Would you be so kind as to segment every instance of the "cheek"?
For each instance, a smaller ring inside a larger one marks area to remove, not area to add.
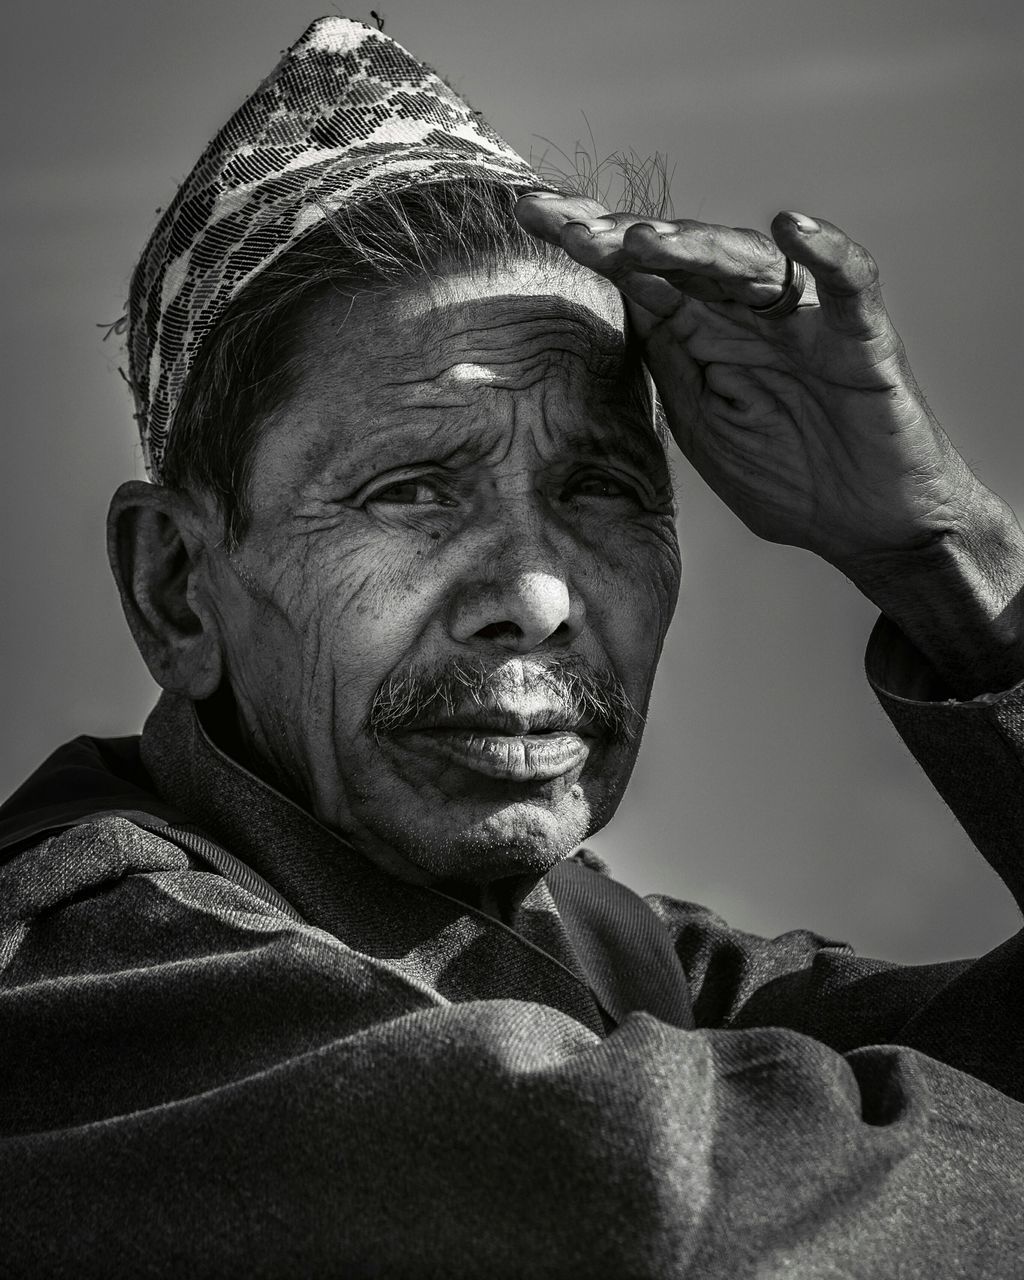
[[[645,697],[653,678],[654,670],[677,599],[681,572],[679,548],[672,519],[668,518],[638,528],[609,526],[599,549],[592,546],[581,560],[580,586],[586,598],[588,620],[607,651],[608,657],[633,696]]]
[[[327,543],[307,549],[303,587],[286,611],[295,622],[295,637],[301,651],[306,695],[323,698],[329,685],[338,702],[336,713],[339,723],[361,724],[370,700],[384,678],[408,656],[445,597],[441,575],[427,554],[417,554],[416,549],[389,547],[379,538],[346,543],[343,549]]]

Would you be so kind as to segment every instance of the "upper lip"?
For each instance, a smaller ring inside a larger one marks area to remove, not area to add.
[[[523,711],[507,708],[483,706],[451,713],[436,715],[413,726],[413,730],[464,730],[512,736],[561,732],[575,732],[585,735],[589,726],[588,721],[568,716],[563,708],[545,708]]]

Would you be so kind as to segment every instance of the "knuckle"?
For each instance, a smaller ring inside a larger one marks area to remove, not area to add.
[[[748,245],[763,253],[778,256],[780,251],[774,240],[761,230],[753,228],[739,227],[733,229]]]
[[[675,224],[680,233],[686,234],[688,239],[698,243],[705,243],[711,240],[716,229],[706,223],[689,219],[676,219]]]
[[[849,273],[862,287],[877,283],[879,276],[878,266],[874,258],[863,246],[851,241],[849,252]]]
[[[816,270],[831,293],[841,295],[854,295],[873,288],[877,285],[879,274],[877,265],[870,253],[860,245],[844,237],[843,241],[835,245],[831,254]]]
[[[737,243],[737,254],[746,260],[746,265],[751,272],[774,279],[784,268],[784,255],[774,240],[759,230],[743,228],[736,228],[737,233],[742,237]]]

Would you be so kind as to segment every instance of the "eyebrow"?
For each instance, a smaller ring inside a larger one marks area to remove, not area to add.
[[[649,433],[641,434],[635,431],[622,430],[609,439],[599,438],[588,432],[578,430],[565,433],[561,437],[569,447],[582,455],[597,458],[617,457],[632,464],[643,472],[648,472],[652,464],[661,463],[664,459],[664,451],[652,427]]]
[[[602,430],[580,428],[552,431],[565,451],[581,458],[595,461],[620,460],[631,465],[642,474],[651,475],[654,468],[665,465],[666,457],[663,445],[651,426],[643,430],[625,427],[614,430],[606,426]],[[455,467],[472,460],[482,446],[477,432],[470,431],[454,441],[446,428],[440,425],[425,432],[421,423],[411,432],[402,428],[405,424],[396,424],[381,433],[363,437],[345,464],[349,468],[357,458],[382,457],[393,451],[400,453],[420,449],[435,462]]]

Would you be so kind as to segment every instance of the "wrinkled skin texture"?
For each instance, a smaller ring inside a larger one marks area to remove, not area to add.
[[[525,264],[519,269],[452,277],[379,299],[328,295],[314,307],[302,344],[302,371],[293,395],[262,432],[252,477],[252,522],[240,548],[230,553],[217,543],[213,508],[195,512],[196,561],[190,602],[219,657],[210,659],[206,685],[226,674],[249,751],[266,775],[393,872],[417,880],[448,876],[479,881],[546,870],[609,819],[627,783],[638,744],[589,739],[586,762],[544,782],[492,779],[368,732],[365,721],[374,694],[388,674],[411,664],[432,669],[457,656],[505,667],[513,681],[522,663],[568,653],[617,674],[636,709],[644,710],[680,581],[670,479],[639,358],[625,340],[623,306],[614,286],[576,270]]]
[[[474,658],[507,672],[511,699],[532,663],[570,654],[617,678],[635,707],[644,712],[680,580],[669,479],[639,362],[647,363],[679,449],[723,499],[759,536],[809,549],[838,567],[903,630],[960,698],[1010,687],[1024,675],[1024,536],[1011,510],[975,478],[924,404],[883,304],[872,258],[833,224],[780,213],[771,234],[685,222],[659,225],[576,198],[524,198],[516,208],[522,226],[566,255],[561,261],[455,276],[379,298],[327,295],[300,338],[301,374],[294,396],[264,428],[252,482],[254,521],[240,548],[228,554],[213,503],[142,485],[124,485],[112,504],[112,554],[133,632],[158,682],[199,701],[229,682],[247,752],[265,774],[398,876],[481,881],[546,870],[607,821],[623,793],[637,744],[589,735],[584,756],[557,776],[495,780],[399,737],[371,733],[366,717],[383,680],[413,665],[434,671],[453,658]],[[778,320],[750,311],[777,299],[788,253],[814,277],[803,307]]]

